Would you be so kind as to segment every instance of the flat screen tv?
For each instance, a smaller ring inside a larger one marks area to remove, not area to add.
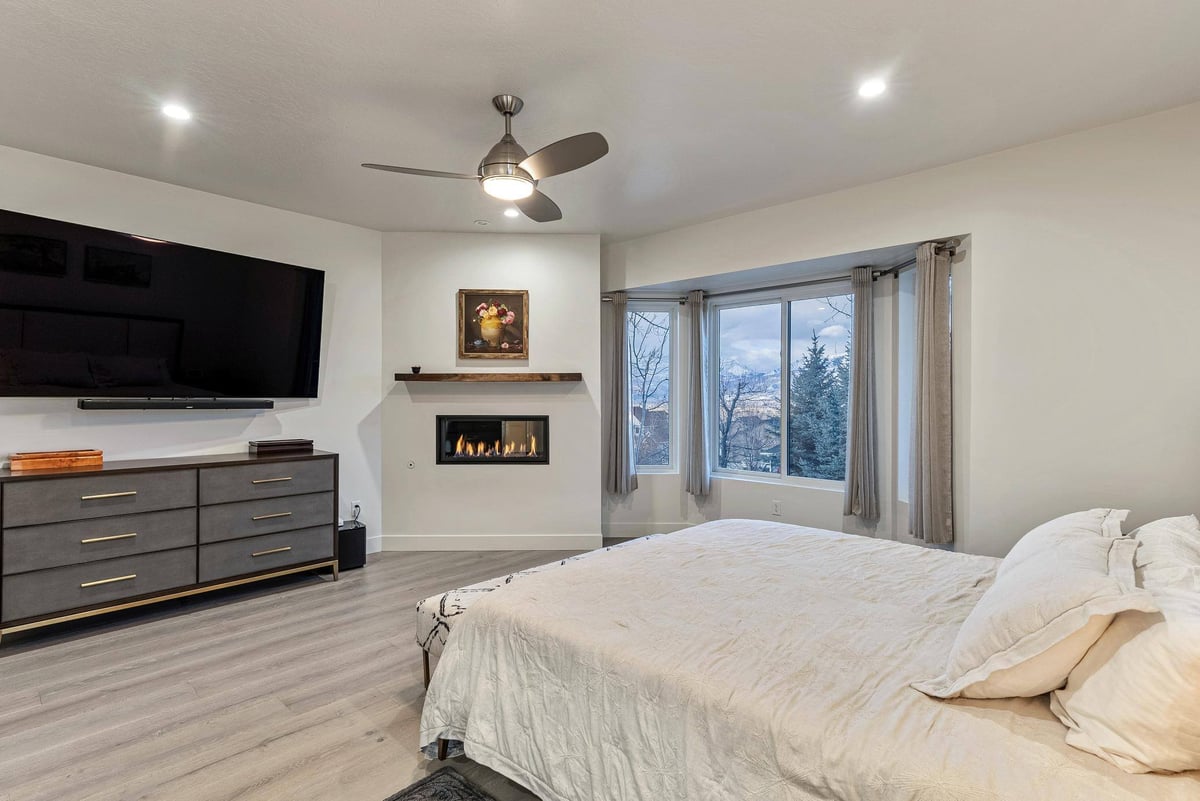
[[[155,398],[312,398],[317,397],[324,280],[323,271],[0,210],[0,396]]]

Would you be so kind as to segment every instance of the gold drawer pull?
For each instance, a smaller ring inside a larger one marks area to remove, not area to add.
[[[293,480],[292,476],[285,476],[287,477],[282,477],[252,480],[251,483],[256,485],[261,484],[281,482]]]
[[[81,539],[81,544],[86,544],[111,541],[117,540],[134,538],[138,535],[136,531],[127,533],[105,536]]]
[[[87,495],[81,496],[81,500],[85,501],[103,499],[122,497],[137,496],[137,491],[123,491],[121,492],[117,492],[97,494]]]
[[[81,583],[80,588],[86,588],[113,583],[118,582],[132,580],[136,578],[136,573],[127,575]]]
[[[292,546],[281,547],[251,553],[251,557],[257,557],[272,554],[286,552],[292,550]]]
[[[293,512],[288,511],[284,512],[265,514],[254,516],[250,519],[256,521],[286,517],[290,517]]]

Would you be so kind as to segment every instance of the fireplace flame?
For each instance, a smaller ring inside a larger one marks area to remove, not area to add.
[[[461,458],[539,458],[538,445],[536,436],[530,434],[521,441],[511,439],[506,442],[497,439],[490,443],[486,442],[474,442],[466,439],[466,434],[458,436],[454,444],[453,457]]]

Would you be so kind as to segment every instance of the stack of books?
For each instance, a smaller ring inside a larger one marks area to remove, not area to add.
[[[249,441],[249,453],[259,455],[265,455],[300,452],[313,452],[313,441],[309,439],[277,439],[271,440]]]

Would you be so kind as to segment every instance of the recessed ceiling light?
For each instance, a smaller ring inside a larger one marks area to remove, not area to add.
[[[504,210],[504,215],[509,218],[515,218],[519,216],[519,211],[514,208],[508,208]]]
[[[862,83],[858,89],[858,93],[861,97],[868,98],[873,98],[881,95],[887,90],[887,85],[885,81],[879,78],[872,78]]]
[[[164,115],[175,120],[186,121],[192,119],[192,112],[184,106],[174,103],[169,103],[162,106],[161,110]]]
[[[477,225],[482,226],[486,226],[490,223],[486,220],[482,219],[477,219],[473,222]]]

